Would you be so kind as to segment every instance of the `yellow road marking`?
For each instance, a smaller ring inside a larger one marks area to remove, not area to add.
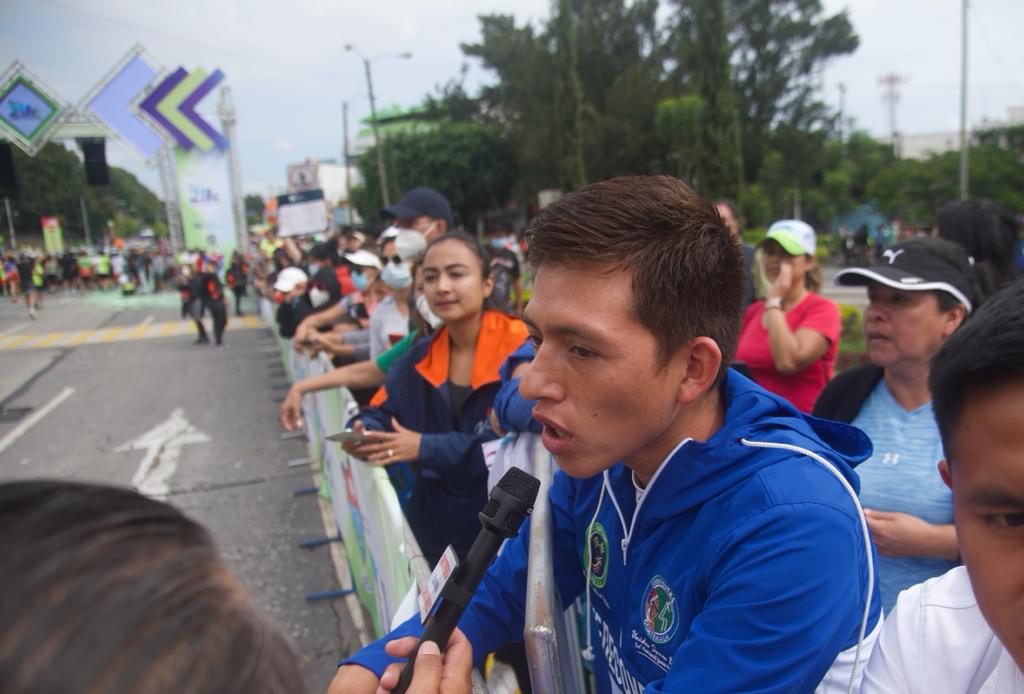
[[[150,325],[149,323],[143,323],[132,329],[126,337],[126,339],[141,339],[145,337],[149,329]]]
[[[63,332],[53,332],[31,346],[37,348],[50,346],[62,338],[66,334]]]
[[[12,339],[3,343],[0,348],[5,349],[13,349],[39,336],[38,335],[32,334],[26,334]]]
[[[79,331],[72,337],[68,341],[68,346],[76,346],[81,344],[89,338],[96,332],[93,328]]]
[[[114,341],[125,329],[122,327],[113,327],[105,330],[103,334],[99,337],[98,342],[105,343]]]
[[[54,346],[74,347],[84,343],[95,344],[188,335],[193,335],[194,326],[191,320],[145,323],[132,326],[120,326],[98,329],[88,329],[76,331],[56,331],[45,333],[32,333],[6,337],[0,337],[0,350],[23,348],[30,349]],[[260,328],[263,321],[257,316],[246,316],[239,318],[230,319],[226,331]],[[208,331],[212,329],[212,322],[207,319],[204,324]]]

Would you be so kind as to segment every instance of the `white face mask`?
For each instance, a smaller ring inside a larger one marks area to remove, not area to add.
[[[412,283],[412,276],[410,268],[407,263],[396,264],[392,262],[388,262],[381,273],[380,277],[388,287],[394,290],[399,290],[409,287]]]
[[[329,292],[314,286],[309,290],[309,296],[311,304],[314,308],[318,308],[326,303],[330,296]]]
[[[425,294],[421,294],[416,297],[415,302],[416,308],[421,317],[435,330],[444,322],[432,312]]]

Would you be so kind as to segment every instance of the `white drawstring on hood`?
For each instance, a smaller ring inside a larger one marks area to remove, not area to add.
[[[627,562],[629,542],[641,507],[650,490],[668,463],[682,447],[692,440],[688,437],[677,445],[666,457],[658,468],[646,487],[645,491],[636,504],[633,515],[631,525],[627,527],[624,517],[610,482],[609,470],[605,470],[602,475],[602,484],[597,506],[586,532],[586,546],[589,552],[591,535],[602,505],[606,490],[612,502],[618,516],[622,529],[623,538],[620,543],[623,565]],[[592,662],[594,658],[592,646],[591,623],[591,578],[589,562],[584,568],[586,583],[585,615],[586,621],[586,646],[581,655],[588,662]],[[635,486],[635,475],[633,478]]]

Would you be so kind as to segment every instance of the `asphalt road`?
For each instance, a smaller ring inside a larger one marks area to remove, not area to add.
[[[862,311],[867,307],[868,303],[866,289],[862,287],[839,287],[835,285],[834,278],[841,268],[826,266],[822,266],[822,295],[840,304],[848,304],[856,306]]]
[[[306,551],[296,547],[299,540],[326,534],[316,495],[292,497],[291,490],[313,485],[310,467],[287,467],[286,461],[306,455],[302,440],[281,440],[275,400],[286,380],[269,331],[234,318],[226,350],[194,345],[189,325],[180,321],[177,295],[122,299],[114,294],[84,297],[46,296],[37,321],[30,321],[23,306],[0,296],[0,479],[57,478],[122,485],[141,484],[145,490],[166,495],[166,499],[208,527],[226,561],[264,611],[292,639],[303,660],[311,693],[325,691],[339,657],[353,650],[359,641],[343,599],[307,603],[306,594],[340,587],[329,547]]]

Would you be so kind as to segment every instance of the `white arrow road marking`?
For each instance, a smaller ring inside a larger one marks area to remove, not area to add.
[[[66,387],[61,392],[45,405],[41,408],[22,421],[4,437],[0,442],[0,453],[7,449],[17,439],[46,415],[74,393],[75,389],[71,387]]]
[[[139,492],[151,496],[165,496],[169,490],[169,480],[177,468],[182,447],[187,444],[204,443],[211,441],[208,436],[194,427],[185,417],[183,408],[178,407],[172,412],[166,421],[156,426],[138,438],[115,449],[116,452],[139,450],[145,450],[146,454],[141,462],[132,479],[132,484]]]

